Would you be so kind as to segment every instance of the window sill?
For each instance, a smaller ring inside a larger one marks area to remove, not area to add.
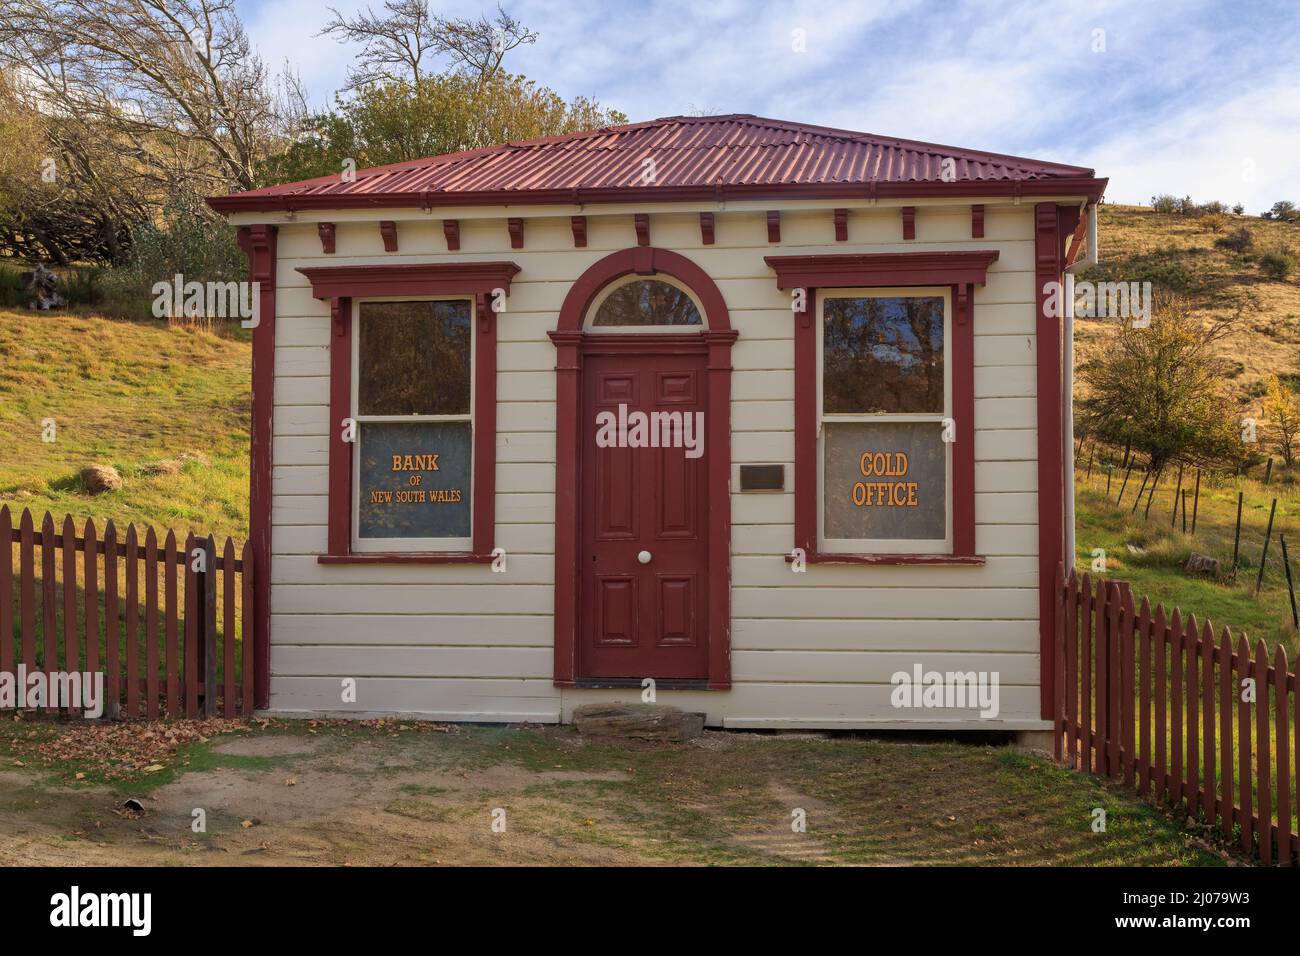
[[[984,555],[922,554],[861,554],[808,552],[803,560],[808,564],[883,565],[982,566],[987,562]],[[784,557],[788,563],[793,561],[793,556],[788,554]]]
[[[493,555],[468,552],[447,552],[433,553],[423,552],[401,553],[386,553],[323,554],[317,556],[317,563],[327,565],[372,564],[487,564],[495,560]]]

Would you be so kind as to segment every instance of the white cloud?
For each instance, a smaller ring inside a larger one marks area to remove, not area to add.
[[[1111,200],[1144,200],[1157,191],[1244,202],[1254,212],[1285,196],[1300,200],[1300,83],[1291,65],[1300,57],[1300,15],[1289,5],[1223,6],[1204,0],[1136,4],[1123,0],[932,2],[921,0],[724,0],[711,4],[674,0],[589,5],[557,0],[504,0],[505,9],[541,34],[537,44],[513,52],[506,65],[568,96],[587,95],[638,120],[709,107],[1091,166],[1112,179]],[[243,15],[255,44],[274,68],[287,56],[298,67],[317,107],[329,106],[355,51],[317,34],[330,16],[318,0],[244,0]],[[435,2],[439,13],[472,16],[492,12],[492,2]],[[792,50],[793,30],[806,30],[806,53]],[[345,15],[368,5],[362,0],[336,0]],[[1253,183],[1241,177],[1245,158],[1257,163]],[[1105,30],[1105,52],[1094,52],[1095,30]]]

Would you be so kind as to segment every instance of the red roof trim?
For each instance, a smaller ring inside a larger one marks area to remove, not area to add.
[[[950,251],[853,254],[833,254],[798,256],[768,256],[763,260],[777,273],[777,287],[781,289],[967,284],[984,284],[988,267],[999,258],[999,250],[974,250],[970,251]]]
[[[722,186],[662,186],[533,190],[499,190],[456,193],[395,193],[288,195],[237,194],[207,199],[208,206],[223,214],[258,211],[294,211],[410,207],[429,209],[466,206],[509,205],[571,205],[615,203],[757,201],[792,199],[915,199],[935,197],[1005,197],[1084,198],[1096,203],[1106,190],[1107,178],[1064,177],[1033,180],[976,180],[951,182],[883,182],[823,184],[796,183]]]
[[[517,264],[509,261],[484,261],[386,265],[352,265],[297,268],[311,282],[313,297],[320,299],[343,297],[417,295],[468,293],[490,293],[497,288],[503,288],[508,294],[512,278],[521,270]]]

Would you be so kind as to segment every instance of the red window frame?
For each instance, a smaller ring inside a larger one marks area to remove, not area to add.
[[[465,564],[491,562],[495,538],[496,358],[497,313],[492,310],[492,298],[498,288],[508,295],[511,281],[521,268],[509,261],[315,267],[297,269],[311,282],[313,296],[331,302],[330,397],[327,552],[316,559],[322,564],[387,563]],[[356,552],[352,550],[352,443],[343,440],[342,422],[351,416],[353,299],[397,296],[415,298],[460,295],[471,298],[474,303],[474,370],[472,547],[470,551],[424,552]]]
[[[795,548],[802,550],[807,563],[868,564],[984,564],[984,557],[975,553],[974,434],[974,287],[985,283],[987,269],[999,256],[997,249],[954,252],[919,252],[765,257],[765,261],[776,273],[778,289],[805,291],[801,310],[794,310],[795,440],[794,482],[795,490]],[[822,289],[948,286],[951,291],[954,312],[948,358],[952,365],[952,411],[956,438],[952,453],[952,551],[946,554],[849,554],[818,551],[818,456],[817,292]]]

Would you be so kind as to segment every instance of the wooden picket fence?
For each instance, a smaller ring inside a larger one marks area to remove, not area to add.
[[[1056,757],[1079,770],[1120,781],[1140,796],[1182,809],[1205,825],[1221,829],[1224,841],[1239,841],[1242,850],[1266,863],[1291,866],[1300,858],[1300,831],[1295,814],[1300,802],[1295,771],[1300,765],[1300,700],[1295,673],[1289,672],[1285,650],[1279,646],[1271,656],[1261,640],[1252,654],[1245,633],[1235,638],[1225,626],[1216,645],[1212,623],[1142,600],[1136,608],[1128,583],[1057,571]]]
[[[235,543],[228,537],[219,555],[212,535],[203,540],[190,533],[182,544],[170,530],[162,541],[151,527],[141,536],[132,524],[120,538],[112,520],[99,538],[94,522],[87,519],[79,536],[70,515],[63,519],[61,531],[47,512],[38,530],[28,509],[15,524],[6,505],[0,510],[0,670],[14,674],[17,661],[28,671],[104,671],[105,715],[149,718],[250,715],[267,692],[253,645],[253,562],[249,543],[237,559]]]

